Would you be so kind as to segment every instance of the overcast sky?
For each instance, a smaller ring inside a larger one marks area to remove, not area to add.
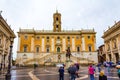
[[[19,30],[19,28],[26,28],[33,29],[31,28],[42,30],[52,30],[53,28],[53,13],[57,12],[56,11],[56,9],[61,13],[62,17],[62,29],[71,30],[92,29],[94,28],[97,33],[96,35],[97,45],[96,45],[97,47],[103,44],[103,40],[101,37],[103,34],[104,30],[108,30],[108,26],[110,26],[114,25],[115,20],[117,23],[120,19],[120,0],[0,0],[0,10],[3,10],[2,15],[4,18],[14,31],[17,37],[17,33]],[[13,52],[14,54],[14,59],[16,55],[18,38],[16,38],[14,42]]]

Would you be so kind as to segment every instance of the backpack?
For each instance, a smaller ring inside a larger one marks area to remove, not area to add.
[[[120,69],[118,69],[118,74],[120,74]]]
[[[76,73],[76,69],[73,67],[71,67],[69,71],[70,71],[71,74],[75,74]]]

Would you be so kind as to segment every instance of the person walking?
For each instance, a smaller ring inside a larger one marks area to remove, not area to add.
[[[76,77],[79,78],[79,73],[78,75],[79,67],[79,63],[75,63],[75,65],[77,69],[76,73]]]
[[[97,68],[98,66],[98,72],[102,71],[101,70],[101,63],[98,63]]]
[[[99,78],[99,80],[107,80],[107,77],[104,73],[104,71],[100,71]]]
[[[70,67],[69,67],[68,71],[70,74],[70,80],[75,80],[76,79],[76,75],[77,69],[75,65],[74,64]]]
[[[93,67],[92,66],[91,64],[88,69],[88,73],[90,77],[90,80],[95,80],[94,75],[94,71],[95,71]]]
[[[61,66],[58,71],[59,73],[59,80],[64,80],[64,68]]]

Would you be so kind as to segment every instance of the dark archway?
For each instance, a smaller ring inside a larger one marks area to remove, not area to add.
[[[57,52],[60,53],[60,47],[57,47]]]

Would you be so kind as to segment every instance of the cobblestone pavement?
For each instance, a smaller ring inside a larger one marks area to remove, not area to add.
[[[58,72],[58,68],[56,67],[47,67],[45,68],[39,68],[35,69],[31,68],[27,68],[15,69],[11,71],[11,76],[12,74],[11,80],[57,80],[59,79]],[[75,80],[89,80],[88,72],[88,68],[86,67],[81,67],[79,71],[79,75],[80,77]],[[107,75],[108,80],[119,80],[116,72],[117,70],[115,69],[111,70],[108,74],[108,72],[106,68],[102,69],[105,70],[105,74]],[[65,80],[69,80],[69,74],[67,73],[67,69],[65,69]],[[5,80],[5,75],[6,73],[0,75],[0,80]],[[97,80],[98,80],[98,75],[99,75],[98,71],[96,71],[95,78]],[[31,74],[28,73],[32,72],[31,73]]]

